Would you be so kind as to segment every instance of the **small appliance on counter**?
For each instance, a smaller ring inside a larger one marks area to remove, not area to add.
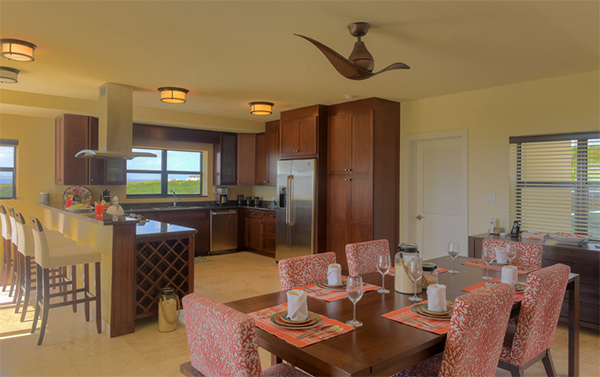
[[[249,208],[252,204],[252,199],[251,197],[247,197],[246,200],[246,204]]]
[[[260,207],[260,197],[254,197],[254,207]]]
[[[216,190],[216,203],[219,205],[227,204],[228,202],[228,188],[226,187],[217,187]]]
[[[245,201],[245,199],[244,195],[240,194],[238,195],[237,196],[237,201],[238,205],[244,205]]]
[[[102,199],[107,203],[109,203],[111,201],[110,190],[106,189],[102,191]]]

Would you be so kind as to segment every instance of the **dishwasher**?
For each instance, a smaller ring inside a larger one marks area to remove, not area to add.
[[[210,215],[210,249],[209,254],[217,254],[237,250],[238,246],[238,211],[235,209],[211,210]]]

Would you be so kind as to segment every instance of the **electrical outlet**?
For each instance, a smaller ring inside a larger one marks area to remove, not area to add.
[[[485,194],[485,203],[491,204],[495,204],[496,202],[496,198],[495,194]]]

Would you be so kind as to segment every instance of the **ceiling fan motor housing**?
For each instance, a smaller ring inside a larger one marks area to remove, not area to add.
[[[349,60],[358,66],[372,73],[374,66],[374,61],[373,57],[366,47],[364,43],[360,40],[355,43],[353,50],[348,59]]]

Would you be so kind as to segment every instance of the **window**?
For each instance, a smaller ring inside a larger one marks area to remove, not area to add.
[[[12,199],[16,198],[16,148],[18,144],[18,140],[0,139],[0,199]]]
[[[171,195],[171,190],[175,191],[177,195],[201,196],[202,192],[203,177],[202,164],[203,152],[178,151],[174,150],[140,149],[133,148],[133,152],[147,152],[154,153],[158,157],[138,157],[127,162],[127,181],[126,192],[128,197],[165,197]]]
[[[554,135],[510,137],[511,168],[510,175],[510,216],[521,223],[522,229],[546,232],[565,232],[581,234],[589,234],[596,237],[600,236],[600,132],[595,132]]]

